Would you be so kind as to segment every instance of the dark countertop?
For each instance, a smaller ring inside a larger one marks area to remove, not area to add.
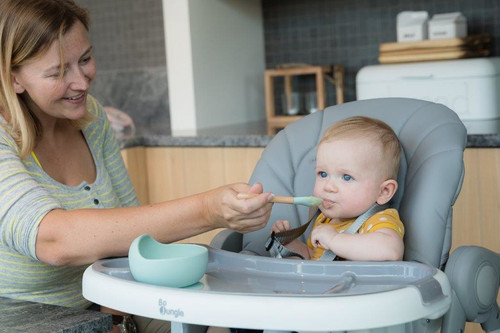
[[[112,329],[112,324],[111,315],[94,311],[73,309],[59,306],[16,300],[0,297],[0,332],[11,333],[19,332],[20,333],[51,333],[55,332],[68,333],[107,332]]]
[[[272,135],[267,135],[267,129],[265,121],[200,130],[189,135],[165,135],[154,133],[139,134],[135,137],[121,143],[126,148],[142,146],[147,147],[266,147],[273,137]],[[500,147],[500,119],[489,121],[472,121],[464,122],[468,131],[467,148],[495,148]]]

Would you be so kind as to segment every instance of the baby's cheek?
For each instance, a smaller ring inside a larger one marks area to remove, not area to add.
[[[320,187],[316,181],[313,192],[313,196],[320,197],[321,197],[321,194]]]

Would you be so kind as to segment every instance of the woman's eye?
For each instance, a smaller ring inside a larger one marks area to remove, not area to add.
[[[345,173],[342,177],[343,180],[348,181],[352,180],[352,177],[350,175],[346,174]]]
[[[90,56],[83,58],[80,62],[83,64],[85,64],[89,62],[91,60],[91,56]]]
[[[318,172],[319,177],[324,178],[325,178],[329,175],[325,172],[319,171],[321,172]]]

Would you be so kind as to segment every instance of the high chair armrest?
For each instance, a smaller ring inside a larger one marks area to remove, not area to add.
[[[210,243],[210,246],[216,248],[233,252],[241,252],[242,248],[243,235],[232,230],[228,229],[225,229],[218,233],[217,233]]]
[[[443,333],[452,332],[458,332],[464,329],[465,321],[481,323],[482,328],[488,332],[500,330],[500,311],[496,299],[498,294],[500,282],[500,254],[491,251],[481,247],[473,246],[464,246],[456,249],[451,255],[448,261],[445,271],[453,291],[451,308],[444,318],[442,330]]]

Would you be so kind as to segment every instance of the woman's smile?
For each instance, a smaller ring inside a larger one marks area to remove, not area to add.
[[[68,97],[64,97],[63,100],[67,101],[73,104],[79,104],[83,102],[85,102],[86,96],[86,92],[83,92],[79,94],[74,96]]]

